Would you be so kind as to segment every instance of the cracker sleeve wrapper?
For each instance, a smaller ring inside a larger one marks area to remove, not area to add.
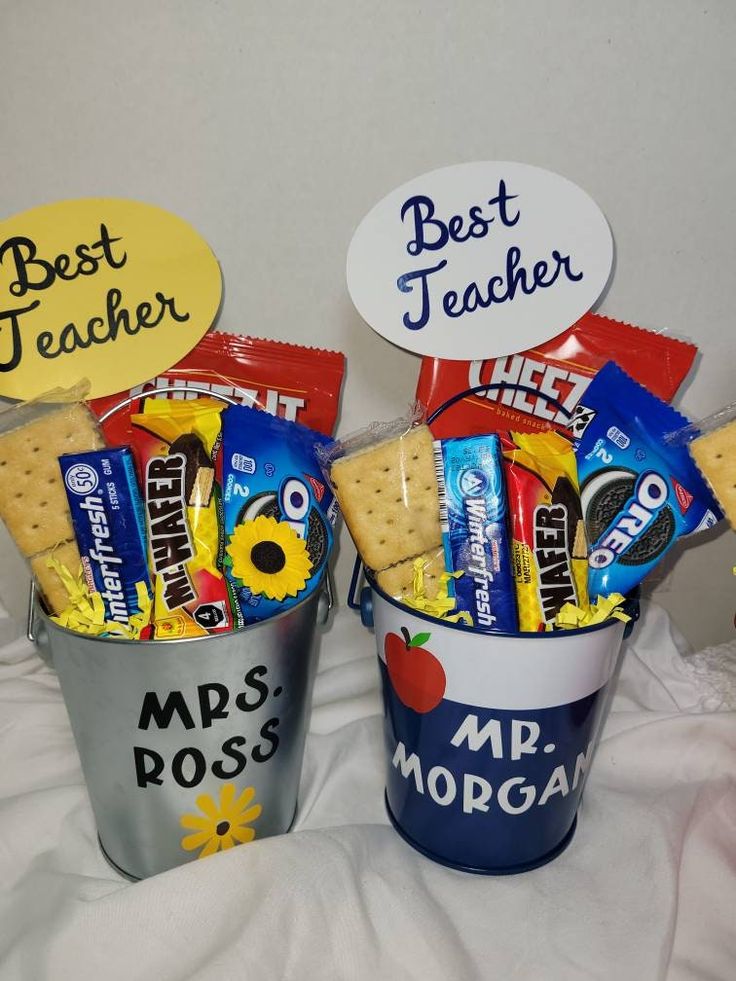
[[[331,551],[337,507],[331,490],[322,477],[314,449],[329,442],[328,437],[300,425],[245,406],[230,406],[223,412],[221,436],[215,454],[218,478],[222,487],[222,518],[224,533],[223,567],[233,599],[235,626],[259,622],[284,611],[306,598],[318,585]]]
[[[139,456],[144,494],[151,572],[154,583],[153,638],[162,639],[203,636],[233,629],[233,616],[226,581],[218,565],[222,544],[218,513],[219,488],[215,482],[212,450],[219,433],[223,402],[214,399],[203,398],[189,401],[147,399],[143,412],[131,415],[131,430],[133,441],[140,437]]]
[[[706,482],[691,459],[687,446],[667,441],[667,434],[689,425],[686,418],[637,383],[612,361],[603,367],[589,387],[578,410],[578,442],[576,450],[583,511],[589,543],[589,591],[593,598],[614,593],[629,594],[669,552],[677,538],[714,526],[722,514]]]
[[[67,584],[58,574],[57,563],[77,571],[79,559],[71,517],[58,462],[59,456],[65,453],[95,450],[103,446],[104,442],[95,417],[81,400],[88,390],[88,384],[83,382],[70,389],[53,391],[28,402],[14,404],[0,411],[0,516],[22,555],[26,560],[52,614],[61,612],[69,603]],[[57,564],[50,564],[46,561],[54,553]]]
[[[736,531],[736,401],[702,419],[668,435],[665,440],[670,444],[687,446],[691,457],[700,471],[706,479],[731,527]]]
[[[512,433],[510,438],[502,437],[506,483],[511,519],[513,570],[517,598],[520,630],[537,632],[553,624],[559,612],[567,603],[586,611],[588,606],[586,546],[574,453],[570,442],[557,432],[536,433]]]
[[[423,408],[415,404],[405,417],[385,423],[376,423],[322,449],[319,454],[323,470],[333,489],[353,540],[365,566],[377,573],[422,555],[442,545],[439,501],[432,436],[423,419]]]

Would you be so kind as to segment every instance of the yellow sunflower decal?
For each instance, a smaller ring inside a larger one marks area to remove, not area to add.
[[[259,515],[252,521],[247,521],[236,527],[226,551],[232,560],[232,573],[255,595],[261,594],[270,599],[282,600],[287,596],[294,596],[305,587],[312,565],[305,542],[287,522],[278,522],[275,518]]]
[[[201,848],[199,859],[215,853],[221,849],[226,850],[239,843],[251,842],[256,836],[255,828],[247,826],[261,815],[262,808],[260,804],[249,806],[255,794],[254,787],[246,787],[236,799],[236,788],[234,784],[228,783],[221,787],[219,806],[208,793],[197,796],[196,803],[202,814],[184,814],[180,819],[180,823],[183,828],[194,832],[181,839],[181,846],[186,852]]]

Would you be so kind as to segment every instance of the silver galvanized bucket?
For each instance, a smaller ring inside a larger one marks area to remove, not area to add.
[[[325,622],[333,601],[327,574],[321,588],[284,614],[233,632],[180,640],[138,641],[83,636],[55,625],[33,601],[28,634],[57,670],[95,816],[101,847],[110,864],[131,880],[146,877],[243,842],[284,833],[293,823],[317,657],[317,625]]]

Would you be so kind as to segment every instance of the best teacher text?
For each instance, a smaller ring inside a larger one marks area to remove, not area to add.
[[[583,272],[573,269],[571,257],[553,248],[547,259],[539,259],[529,266],[517,245],[513,244],[507,248],[503,268],[492,275],[483,283],[472,281],[463,284],[461,290],[436,291],[429,279],[448,265],[448,259],[403,273],[397,280],[397,288],[403,293],[413,293],[417,284],[419,288],[419,310],[404,312],[403,323],[408,330],[420,330],[429,323],[435,305],[439,304],[447,317],[458,318],[495,304],[510,302],[518,295],[529,295],[540,289],[551,287],[561,276],[572,282],[583,280]],[[523,213],[512,203],[519,196],[508,193],[504,179],[499,181],[498,194],[487,200],[486,205],[473,205],[468,210],[467,216],[456,214],[445,220],[437,216],[434,200],[426,195],[414,195],[405,201],[400,210],[401,221],[409,223],[412,236],[406,244],[407,254],[416,257],[423,253],[441,251],[451,243],[461,244],[486,238],[497,219],[503,227],[512,228],[519,223]]]
[[[13,236],[0,245],[0,267],[10,268],[11,280],[7,290],[12,296],[21,299],[31,293],[45,291],[55,284],[94,275],[104,267],[111,270],[120,270],[128,260],[127,253],[117,245],[122,238],[111,236],[105,224],[101,222],[99,239],[90,244],[80,243],[73,250],[72,254],[62,253],[50,259],[39,256],[37,244],[29,237]],[[39,332],[35,340],[36,350],[42,358],[51,359],[96,345],[114,342],[119,335],[136,335],[140,330],[154,328],[167,317],[177,322],[186,322],[190,313],[177,310],[175,298],[167,296],[161,291],[155,291],[153,301],[143,300],[130,309],[124,302],[121,290],[112,287],[107,290],[103,314],[89,318],[83,327],[69,321],[56,331],[46,329]],[[0,355],[0,372],[10,372],[19,366],[23,356],[22,319],[41,305],[41,299],[35,299],[26,305],[0,311],[0,334],[10,327],[10,345]]]

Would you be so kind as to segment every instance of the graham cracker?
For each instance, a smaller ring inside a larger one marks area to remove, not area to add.
[[[31,422],[0,436],[0,515],[23,555],[29,557],[49,549],[61,542],[73,540],[74,536],[68,505],[57,458],[64,453],[79,452],[101,448],[104,444],[93,416],[85,406],[75,403],[52,410]]]
[[[439,546],[441,542],[438,490],[434,467],[432,434],[426,425],[420,425],[401,436],[336,460],[332,465],[330,477],[339,505],[362,560],[368,568],[378,571]]]
[[[717,499],[732,528],[736,529],[736,419],[723,426],[693,440],[689,445],[690,454],[710,485]]]

